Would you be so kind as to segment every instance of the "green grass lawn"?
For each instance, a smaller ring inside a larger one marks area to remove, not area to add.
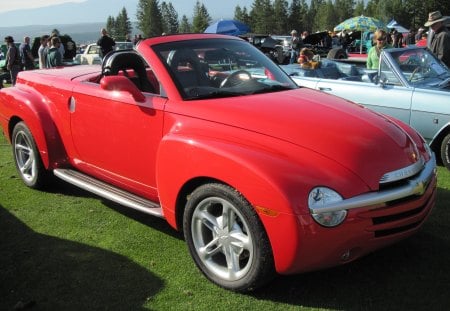
[[[450,172],[439,167],[438,202],[430,217],[420,232],[411,238],[365,257],[353,263],[323,271],[291,276],[280,276],[266,287],[250,294],[239,294],[224,290],[207,281],[196,268],[181,236],[160,219],[136,212],[104,200],[62,182],[49,192],[35,191],[24,186],[15,170],[10,146],[0,133],[0,311],[22,306],[37,310],[228,310],[448,310],[450,306]]]

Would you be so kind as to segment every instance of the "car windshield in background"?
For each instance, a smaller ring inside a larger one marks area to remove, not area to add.
[[[447,84],[450,77],[450,75],[447,68],[431,53],[425,49],[408,49],[404,50],[392,51],[390,54],[393,60],[405,77],[406,80],[413,85],[418,85],[426,82],[428,83],[436,79],[438,84]]]
[[[298,88],[294,82],[276,65],[260,51],[247,42],[233,39],[214,39],[212,40],[192,40],[181,42],[161,44],[153,47],[155,51],[166,65],[184,99],[193,99],[236,96],[279,91]]]
[[[134,48],[134,44],[131,42],[116,42],[115,49],[118,50],[132,49]]]

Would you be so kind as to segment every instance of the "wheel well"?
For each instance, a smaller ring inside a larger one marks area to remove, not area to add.
[[[219,180],[213,178],[207,177],[199,177],[193,179],[189,181],[183,186],[178,194],[176,205],[176,224],[178,231],[183,232],[183,217],[184,211],[189,195],[197,188],[202,185],[209,183],[217,183],[226,184]]]
[[[23,120],[16,116],[15,116],[11,118],[8,125],[9,138],[10,142],[12,138],[12,134],[13,130],[17,123],[21,122]]]
[[[446,128],[441,131],[438,135],[432,142],[430,146],[430,147],[435,154],[438,161],[438,163],[442,164],[441,153],[441,145],[444,138],[449,134],[450,134],[450,126],[447,126]]]

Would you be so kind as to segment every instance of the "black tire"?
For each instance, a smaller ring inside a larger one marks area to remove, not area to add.
[[[441,157],[442,163],[449,171],[450,169],[450,134],[447,134],[444,138],[441,145]]]
[[[344,49],[340,48],[333,48],[328,52],[327,57],[329,59],[345,59],[347,58],[347,54]]]
[[[24,122],[20,122],[15,125],[12,134],[12,139],[13,155],[15,164],[20,177],[27,186],[31,188],[38,189],[44,188],[51,180],[49,172],[45,169],[34,139],[29,129]]]
[[[230,290],[242,292],[250,291],[262,286],[271,280],[275,274],[272,252],[268,238],[257,214],[245,198],[232,188],[222,184],[212,183],[200,186],[189,197],[184,214],[183,224],[185,238],[190,252],[197,266],[208,279],[220,286]]]

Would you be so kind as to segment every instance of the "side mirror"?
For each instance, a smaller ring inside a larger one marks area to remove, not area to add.
[[[100,84],[102,89],[109,91],[122,91],[130,93],[134,99],[138,102],[145,102],[145,97],[142,93],[136,86],[135,84],[126,77],[122,76],[106,76],[101,79]]]

